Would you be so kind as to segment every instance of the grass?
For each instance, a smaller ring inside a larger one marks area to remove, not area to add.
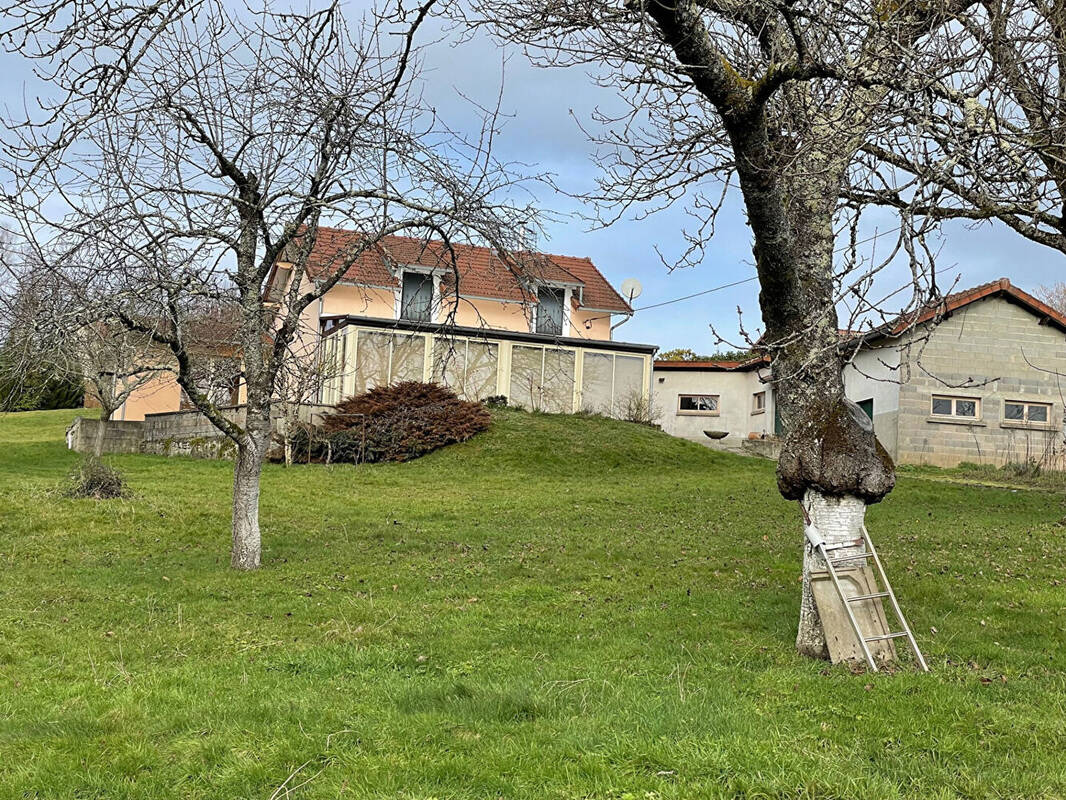
[[[61,444],[69,412],[0,415],[0,798],[598,798],[1025,798],[1066,796],[1066,540],[1059,494],[962,486],[907,476],[868,521],[934,672],[859,675],[794,655],[799,541],[795,512],[774,491],[772,464],[715,452],[638,426],[601,419],[533,415],[503,410],[490,433],[404,465],[267,467],[263,479],[264,568],[249,575],[228,571],[229,464],[136,455],[112,458],[130,482],[132,498],[104,502],[68,499],[58,490],[76,460]]]
[[[955,467],[946,469],[927,466],[907,466],[900,469],[905,474],[919,476],[927,479],[995,487],[1016,487],[1058,492],[1066,491],[1066,472],[1045,467],[1038,462],[1022,463],[1011,463],[1001,466],[965,462]]]

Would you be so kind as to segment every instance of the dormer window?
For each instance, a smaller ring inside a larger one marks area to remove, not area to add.
[[[399,318],[406,321],[425,323],[432,323],[432,314],[434,290],[434,276],[428,273],[409,271],[404,271],[402,275],[402,289]]]
[[[565,306],[566,290],[561,288],[547,287],[540,287],[537,292],[536,331],[538,333],[553,335],[562,335],[565,315],[564,310]]]

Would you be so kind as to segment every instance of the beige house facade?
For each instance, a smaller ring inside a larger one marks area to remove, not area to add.
[[[492,248],[458,245],[397,236],[386,237],[375,249],[362,251],[357,232],[320,227],[300,289],[301,293],[344,268],[342,279],[304,311],[294,350],[295,360],[319,372],[301,403],[332,404],[373,387],[404,380],[435,381],[451,386],[466,399],[501,397],[524,408],[565,413],[586,410],[624,417],[636,406],[648,406],[654,346],[614,341],[613,325],[632,315],[632,309],[589,259],[540,253],[523,253],[518,264],[505,262]],[[173,412],[188,407],[173,375],[167,375],[138,389],[115,415],[116,420],[142,420],[148,415]],[[292,263],[281,259],[267,280],[266,295],[281,311],[291,285]]]
[[[1066,317],[1004,279],[948,296],[940,306],[916,319],[865,334],[844,373],[846,394],[871,416],[878,439],[898,463],[950,467],[965,462],[996,465],[1032,462],[1050,469],[1065,469],[1063,401],[1066,396]],[[774,404],[765,363],[707,365],[686,370],[656,361],[653,380],[656,405],[667,410],[663,418],[663,429],[682,437],[706,441],[701,429],[728,430],[724,445],[781,434],[780,423],[767,425],[750,414],[753,393],[764,390],[767,410]],[[701,414],[687,416],[681,408],[681,391],[711,397]]]

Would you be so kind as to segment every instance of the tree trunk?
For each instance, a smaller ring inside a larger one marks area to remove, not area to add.
[[[98,459],[102,456],[106,432],[110,419],[115,410],[110,410],[102,406],[93,448],[93,456]]]
[[[259,525],[259,503],[261,470],[270,435],[269,411],[253,416],[250,408],[246,431],[238,445],[234,470],[231,567],[241,570],[252,570],[258,568],[261,562],[261,539]]]
[[[833,276],[833,217],[841,172],[814,159],[790,185],[772,179],[774,169],[762,165],[764,142],[753,141],[751,160],[738,160],[742,188],[755,236],[755,253],[761,284],[760,302],[766,327],[765,341],[771,353],[775,400],[786,430],[777,472],[779,490],[786,499],[803,500],[823,536],[830,541],[856,536],[864,518],[866,504],[877,502],[892,490],[895,480],[893,461],[876,440],[870,419],[845,396]],[[805,541],[800,621],[796,647],[803,655],[825,659],[828,654],[810,583],[810,572],[822,565]]]
[[[833,497],[814,490],[808,490],[802,502],[812,522],[828,546],[859,538],[865,518],[866,504],[861,498],[850,496]],[[814,599],[811,584],[811,573],[825,571],[825,563],[809,542],[805,540],[803,562],[803,579],[798,631],[796,643],[797,650],[802,654],[812,658],[827,659],[829,655],[818,611]],[[833,552],[834,557],[843,558],[860,552],[864,549],[860,546],[853,548],[843,548]]]

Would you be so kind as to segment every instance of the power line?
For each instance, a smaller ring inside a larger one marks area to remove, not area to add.
[[[758,275],[705,290],[659,303],[633,308],[633,312],[661,307],[719,291],[736,286],[758,280]],[[838,253],[859,245],[873,241],[883,236],[889,235],[900,230],[903,226],[900,225],[882,232],[878,232],[861,240],[836,248],[833,252]]]
[[[758,280],[758,276],[751,276],[751,277],[705,290],[681,297],[670,300],[633,309],[633,312],[655,308],[679,302],[715,292],[736,286]]]

